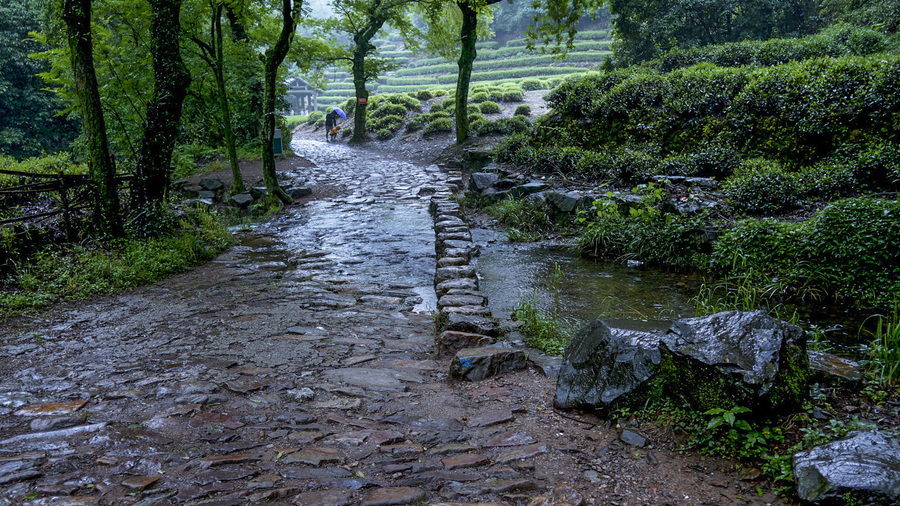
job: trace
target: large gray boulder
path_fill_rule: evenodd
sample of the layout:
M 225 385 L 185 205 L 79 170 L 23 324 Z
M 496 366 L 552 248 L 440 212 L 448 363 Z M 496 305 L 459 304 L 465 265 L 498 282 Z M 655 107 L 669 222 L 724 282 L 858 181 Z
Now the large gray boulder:
M 658 346 L 659 336 L 649 333 L 612 328 L 600 320 L 595 320 L 582 329 L 572 340 L 564 354 L 553 405 L 561 409 L 569 409 L 581 407 L 605 407 L 623 396 L 631 393 L 656 373 L 660 359 Z
M 900 504 L 900 440 L 889 438 L 877 433 L 867 432 L 853 432 L 847 438 L 794 454 L 793 459 L 794 476 L 800 499 L 818 504 L 843 503 L 849 499 L 855 499 L 854 504 L 870 504 L 893 505 Z
M 759 409 L 760 414 L 798 407 L 808 393 L 809 367 L 803 331 L 799 327 L 768 317 L 764 313 L 731 311 L 703 317 L 678 320 L 664 335 L 611 328 L 599 320 L 588 325 L 574 337 L 565 351 L 553 405 L 565 409 L 578 407 L 604 409 L 613 404 L 637 405 L 645 403 L 649 398 L 664 395 L 686 400 L 698 411 L 739 406 Z
M 762 311 L 751 312 L 730 311 L 702 317 L 677 320 L 660 340 L 660 373 L 666 377 L 666 388 L 672 394 L 687 400 L 700 411 L 716 408 L 739 406 L 775 411 L 798 408 L 808 394 L 810 372 L 804 331 L 798 326 L 769 317 Z
M 469 189 L 473 191 L 480 192 L 491 188 L 496 181 L 500 179 L 499 174 L 488 172 L 478 172 L 470 174 L 469 185 Z

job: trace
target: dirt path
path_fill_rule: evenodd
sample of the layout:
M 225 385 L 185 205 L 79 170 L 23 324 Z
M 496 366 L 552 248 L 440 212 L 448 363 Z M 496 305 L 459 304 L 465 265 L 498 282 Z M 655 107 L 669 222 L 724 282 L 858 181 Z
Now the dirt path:
M 449 358 L 435 357 L 433 316 L 434 235 L 426 208 L 431 195 L 449 192 L 446 174 L 433 165 L 407 162 L 375 149 L 302 141 L 294 149 L 310 163 L 290 169 L 329 197 L 289 208 L 276 220 L 259 226 L 236 247 L 191 272 L 114 297 L 55 307 L 40 318 L 10 322 L 0 335 L 0 504 L 65 505 L 241 504 L 368 505 L 467 503 L 523 504 L 563 483 L 571 484 L 591 504 L 635 505 L 764 504 L 774 500 L 765 483 L 740 482 L 730 462 L 683 454 L 667 448 L 674 443 L 671 434 L 655 431 L 645 447 L 630 446 L 618 437 L 624 428 L 640 433 L 647 428 L 606 422 L 584 413 L 558 413 L 550 407 L 554 386 L 536 367 L 474 384 L 448 378 Z

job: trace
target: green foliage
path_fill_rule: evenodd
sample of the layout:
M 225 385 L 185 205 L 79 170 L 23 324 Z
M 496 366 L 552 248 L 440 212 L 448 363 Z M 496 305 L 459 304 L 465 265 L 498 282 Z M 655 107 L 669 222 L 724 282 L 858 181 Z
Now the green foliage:
M 545 83 L 537 79 L 529 78 L 521 81 L 521 86 L 524 91 L 530 91 L 535 90 L 546 89 L 547 87 Z
M 875 332 L 870 332 L 872 340 L 865 350 L 869 356 L 865 366 L 874 374 L 874 381 L 882 388 L 896 387 L 900 382 L 900 303 L 894 301 L 892 313 L 885 315 L 876 315 Z
M 713 0 L 698 2 L 686 0 L 662 1 L 610 0 L 610 11 L 614 16 L 612 20 L 617 38 L 615 58 L 626 65 L 654 58 L 662 52 L 675 48 L 686 48 L 746 40 L 756 40 L 811 33 L 817 29 L 815 5 L 799 0 L 789 0 L 775 4 L 755 2 L 748 0 Z
M 17 288 L 0 294 L 0 316 L 6 317 L 31 308 L 43 307 L 58 301 L 82 299 L 93 296 L 114 293 L 130 287 L 142 285 L 179 272 L 211 258 L 234 242 L 232 236 L 218 216 L 205 211 L 191 210 L 177 219 L 177 228 L 170 234 L 146 239 L 134 237 L 116 242 L 107 249 L 91 249 L 76 245 L 67 251 L 47 249 L 37 255 L 26 264 L 20 265 L 8 281 Z
M 865 198 L 852 198 L 837 201 L 827 206 L 809 221 L 797 223 L 781 222 L 773 220 L 746 220 L 722 234 L 713 246 L 712 268 L 721 273 L 736 276 L 770 296 L 778 295 L 783 298 L 822 299 L 824 294 L 835 300 L 854 300 L 865 306 L 886 307 L 900 295 L 900 264 L 894 244 L 900 239 L 900 202 Z
M 433 99 L 434 95 L 431 91 L 427 90 L 421 90 L 416 93 L 416 98 L 419 100 L 423 101 Z
M 73 162 L 71 153 L 61 152 L 51 155 L 46 155 L 18 160 L 10 156 L 0 155 L 0 169 L 38 174 L 88 174 L 87 164 Z M 13 186 L 33 182 L 33 180 L 26 180 L 21 177 L 7 174 L 0 174 L 0 188 Z
M 489 93 L 481 91 L 479 92 L 475 92 L 471 94 L 470 98 L 470 102 L 473 102 L 477 104 L 484 102 L 489 100 Z
M 746 209 L 751 213 L 760 214 L 774 214 L 795 207 L 799 202 L 799 190 L 796 178 L 793 174 L 788 174 L 781 165 L 767 160 L 759 159 L 747 160 L 734 175 L 725 182 L 724 191 L 731 197 L 733 205 Z
M 739 419 L 737 416 L 752 411 L 745 407 L 736 406 L 730 409 L 716 408 L 708 410 L 703 414 L 710 417 L 709 421 L 703 433 L 697 434 L 689 441 L 689 446 L 696 448 L 705 453 L 744 460 L 758 459 L 773 454 L 773 446 L 784 441 L 783 429 L 779 427 L 769 427 L 755 428 L 744 419 Z
M 634 189 L 634 193 L 642 197 L 639 203 L 623 198 L 618 192 L 608 192 L 606 196 L 595 200 L 590 210 L 579 212 L 578 220 L 584 227 L 576 242 L 576 248 L 580 253 L 609 258 L 616 258 L 624 255 L 646 262 L 679 267 L 697 267 L 704 259 L 696 249 L 695 231 L 703 221 L 703 216 L 684 216 L 666 213 L 662 210 L 669 197 L 665 190 L 651 183 Z
M 479 104 L 479 109 L 482 114 L 493 114 L 500 113 L 501 109 L 500 105 L 495 102 L 491 101 L 484 101 Z
M 307 120 L 307 124 L 314 125 L 320 120 L 324 120 L 325 114 L 321 111 L 313 111 L 308 115 Z
M 541 202 L 531 199 L 517 199 L 509 198 L 487 207 L 485 210 L 501 224 L 505 226 L 510 240 L 514 242 L 531 242 L 544 237 L 555 228 L 554 224 L 545 207 Z
M 449 132 L 453 131 L 453 121 L 448 117 L 437 117 L 426 124 L 423 134 L 428 135 L 436 133 Z
M 796 61 L 822 57 L 863 56 L 879 52 L 885 48 L 885 37 L 874 30 L 846 25 L 834 25 L 817 34 L 796 38 L 779 38 L 760 41 L 743 41 L 726 44 L 671 50 L 656 60 L 648 62 L 648 66 L 665 72 L 702 63 L 711 63 L 720 67 L 733 67 L 747 65 L 771 66 Z
M 559 281 L 562 276 L 562 272 L 558 264 L 555 264 L 554 276 L 551 282 L 550 294 L 553 299 L 552 310 L 548 313 L 541 310 L 536 290 L 528 297 L 523 297 L 513 310 L 513 319 L 524 323 L 520 330 L 525 334 L 527 344 L 544 352 L 549 355 L 558 356 L 562 355 L 571 338 L 574 330 L 559 317 Z
M 531 108 L 530 106 L 526 104 L 522 104 L 517 106 L 514 113 L 515 116 L 530 116 L 531 114 Z
M 502 101 L 507 102 L 520 102 L 524 100 L 524 94 L 523 90 L 519 89 L 510 89 L 502 91 Z
M 76 122 L 64 115 L 56 115 L 66 107 L 51 90 L 47 89 L 39 74 L 50 70 L 50 65 L 45 61 L 39 61 L 28 57 L 42 49 L 40 43 L 29 36 L 29 32 L 38 31 L 41 25 L 42 7 L 40 3 L 24 0 L 9 0 L 0 5 L 0 155 L 8 155 L 18 158 L 36 156 L 44 152 L 53 152 L 68 148 L 78 132 Z

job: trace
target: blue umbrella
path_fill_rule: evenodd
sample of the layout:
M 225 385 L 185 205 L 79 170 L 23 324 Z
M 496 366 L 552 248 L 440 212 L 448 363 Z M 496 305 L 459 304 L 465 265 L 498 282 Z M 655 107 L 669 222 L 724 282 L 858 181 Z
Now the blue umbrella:
M 347 116 L 345 112 L 340 108 L 338 107 L 334 107 L 334 112 L 335 112 L 346 121 L 347 120 Z

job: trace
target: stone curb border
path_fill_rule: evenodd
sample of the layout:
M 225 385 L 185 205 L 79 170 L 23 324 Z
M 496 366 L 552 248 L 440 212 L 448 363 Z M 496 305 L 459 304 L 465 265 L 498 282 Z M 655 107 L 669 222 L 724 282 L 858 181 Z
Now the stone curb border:
M 437 257 L 434 281 L 440 324 L 443 329 L 436 342 L 439 357 L 454 356 L 450 368 L 452 376 L 474 381 L 498 374 L 522 369 L 527 366 L 527 355 L 524 350 L 493 345 L 502 332 L 501 326 L 497 323 L 488 307 L 488 299 L 479 289 L 479 283 L 476 270 L 470 261 L 479 253 L 477 245 L 473 242 L 469 226 L 465 221 L 459 204 L 451 200 L 450 196 L 436 195 L 430 201 L 429 210 L 433 217 L 436 237 L 435 246 Z M 457 193 L 462 187 L 462 177 L 458 171 L 451 171 L 449 184 L 456 187 Z

